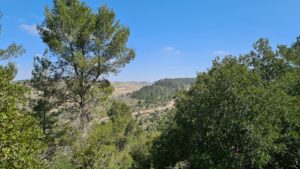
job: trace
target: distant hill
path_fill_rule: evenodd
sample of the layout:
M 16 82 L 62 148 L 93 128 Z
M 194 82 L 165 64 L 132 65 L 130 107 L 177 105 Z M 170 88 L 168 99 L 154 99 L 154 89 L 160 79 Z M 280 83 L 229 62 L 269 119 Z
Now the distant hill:
M 113 93 L 113 97 L 117 97 L 122 95 L 136 91 L 147 85 L 148 85 L 152 84 L 148 82 L 111 82 L 111 83 L 114 88 L 115 89 Z
M 165 104 L 173 98 L 179 90 L 184 89 L 186 89 L 190 87 L 192 83 L 194 83 L 196 79 L 194 78 L 177 78 L 175 79 L 165 79 L 159 80 L 155 82 L 151 85 L 145 86 L 140 89 L 129 94 L 129 97 L 139 100 L 143 101 L 143 104 L 149 105 L 152 104 L 158 105 Z
M 191 84 L 195 82 L 195 78 L 178 78 L 172 79 L 166 78 L 168 79 L 162 79 L 157 81 L 153 83 L 147 82 L 111 82 L 111 84 L 114 88 L 114 91 L 112 95 L 112 99 L 119 99 L 123 101 L 132 106 L 134 110 L 137 109 L 142 109 L 149 106 L 153 107 L 165 105 L 174 97 L 179 90 L 190 88 Z M 21 83 L 30 87 L 31 85 L 29 80 L 20 80 L 15 83 Z

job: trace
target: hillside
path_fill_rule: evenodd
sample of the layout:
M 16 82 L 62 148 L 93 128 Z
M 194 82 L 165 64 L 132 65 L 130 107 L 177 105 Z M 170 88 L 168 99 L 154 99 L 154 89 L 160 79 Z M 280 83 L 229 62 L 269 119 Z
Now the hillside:
M 111 82 L 111 84 L 114 88 L 115 89 L 113 93 L 113 97 L 117 97 L 122 95 L 136 91 L 140 89 L 145 86 L 150 85 L 150 83 L 148 82 Z
M 191 84 L 195 82 L 195 78 L 177 78 L 173 79 L 165 79 L 159 80 L 155 82 L 151 85 L 145 86 L 140 89 L 129 94 L 129 97 L 135 99 L 140 100 L 140 103 L 142 103 L 146 105 L 160 105 L 165 104 L 173 98 L 179 90 L 188 88 L 192 85 Z

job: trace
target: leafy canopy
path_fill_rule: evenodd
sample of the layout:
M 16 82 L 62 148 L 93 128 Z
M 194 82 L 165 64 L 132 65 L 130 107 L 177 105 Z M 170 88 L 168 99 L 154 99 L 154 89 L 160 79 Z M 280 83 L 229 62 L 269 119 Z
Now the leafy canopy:
M 105 88 L 110 85 L 106 79 L 105 81 L 105 76 L 111 73 L 117 73 L 121 67 L 130 62 L 135 57 L 135 53 L 133 49 L 127 47 L 127 43 L 130 32 L 128 28 L 115 19 L 115 15 L 113 11 L 104 5 L 95 13 L 85 3 L 78 0 L 55 0 L 53 9 L 45 8 L 45 19 L 42 25 L 38 26 L 42 39 L 48 46 L 52 54 L 57 58 L 52 68 L 54 77 L 65 80 L 66 88 L 62 91 L 68 91 L 64 100 L 70 100 L 76 103 L 79 108 L 81 119 L 89 121 L 90 110 L 86 107 L 91 107 L 95 92 L 94 89 L 100 89 Z
M 281 46 L 274 52 L 269 45 L 268 40 L 260 39 L 254 46 L 255 51 L 249 53 L 238 58 L 230 57 L 226 57 L 221 61 L 217 59 L 213 62 L 213 66 L 208 72 L 199 74 L 196 83 L 187 91 L 181 92 L 176 102 L 176 112 L 173 123 L 169 126 L 169 129 L 163 132 L 159 139 L 155 141 L 152 155 L 155 168 L 163 168 L 175 166 L 184 161 L 192 168 L 211 168 L 215 169 L 230 168 L 295 168 L 299 167 L 299 145 L 300 141 L 299 132 L 300 117 L 299 96 L 299 68 L 297 64 L 298 55 L 297 54 L 298 47 L 295 43 L 291 47 L 285 46 Z

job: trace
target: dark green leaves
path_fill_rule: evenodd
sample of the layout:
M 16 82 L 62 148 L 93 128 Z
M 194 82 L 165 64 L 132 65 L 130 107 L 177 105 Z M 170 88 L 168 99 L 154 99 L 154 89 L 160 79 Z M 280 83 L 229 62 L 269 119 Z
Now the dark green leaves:
M 187 91 L 180 94 L 176 104 L 176 112 L 174 123 L 170 126 L 168 130 L 163 132 L 161 136 L 154 144 L 153 156 L 154 166 L 157 168 L 163 168 L 177 165 L 182 161 L 187 161 L 191 168 L 284 168 L 291 168 L 299 166 L 299 126 L 300 122 L 299 109 L 299 68 L 295 58 L 299 57 L 295 48 L 296 43 L 290 47 L 280 46 L 278 51 L 273 52 L 267 39 L 260 39 L 254 46 L 255 50 L 239 58 L 230 57 L 226 57 L 221 61 L 218 59 L 214 61 L 211 69 L 206 73 L 202 73 L 198 75 L 196 83 Z

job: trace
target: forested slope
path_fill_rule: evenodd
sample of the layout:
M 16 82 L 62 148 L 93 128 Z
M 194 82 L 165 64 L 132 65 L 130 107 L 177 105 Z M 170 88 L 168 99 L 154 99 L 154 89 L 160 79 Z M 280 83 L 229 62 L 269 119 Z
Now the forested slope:
M 133 92 L 130 96 L 132 98 L 137 99 L 143 101 L 143 103 L 147 105 L 152 104 L 165 104 L 173 98 L 179 90 L 183 89 L 187 89 L 195 82 L 195 78 L 176 78 L 174 79 L 165 79 L 159 80 L 155 82 L 151 85 L 150 86 L 146 86 L 137 91 Z

